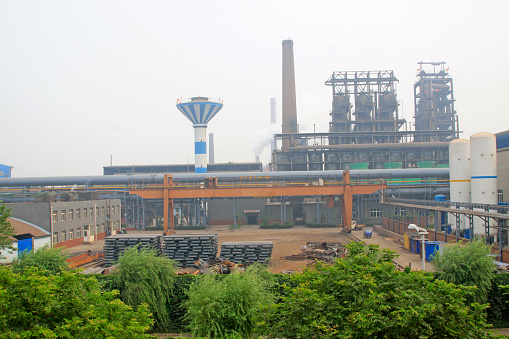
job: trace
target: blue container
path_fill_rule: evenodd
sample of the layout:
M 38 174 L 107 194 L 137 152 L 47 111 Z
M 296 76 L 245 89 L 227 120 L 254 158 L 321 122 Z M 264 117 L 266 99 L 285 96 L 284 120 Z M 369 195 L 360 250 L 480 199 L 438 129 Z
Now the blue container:
M 415 250 L 415 239 L 411 238 L 409 239 L 410 241 L 410 249 L 412 253 L 416 253 Z
M 441 195 L 436 195 L 435 197 L 435 201 L 446 201 L 446 197 L 447 196 L 443 195 L 439 194 Z
M 426 251 L 425 255 L 426 261 L 430 262 L 431 261 L 432 261 L 434 254 L 439 251 L 440 246 L 439 245 L 443 242 L 435 241 L 426 241 L 425 244 L 425 251 Z
M 470 239 L 471 237 L 471 231 L 470 229 L 466 229 L 465 231 L 464 229 L 464 233 L 463 237 L 466 239 Z
M 421 240 L 419 239 L 412 239 L 414 240 L 414 244 L 415 252 L 413 253 L 420 254 L 421 252 Z

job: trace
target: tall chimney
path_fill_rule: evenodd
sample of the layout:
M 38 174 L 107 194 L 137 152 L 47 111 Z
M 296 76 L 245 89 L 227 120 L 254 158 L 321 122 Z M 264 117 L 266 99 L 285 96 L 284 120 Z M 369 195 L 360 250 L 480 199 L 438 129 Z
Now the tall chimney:
M 294 67 L 293 40 L 283 40 L 282 45 L 282 114 L 282 133 L 297 133 L 298 129 L 297 121 L 296 104 L 295 75 Z M 290 138 L 283 138 L 282 143 L 282 147 L 283 151 L 288 151 L 290 147 Z
M 209 133 L 209 163 L 215 163 L 214 152 L 214 137 L 213 133 Z

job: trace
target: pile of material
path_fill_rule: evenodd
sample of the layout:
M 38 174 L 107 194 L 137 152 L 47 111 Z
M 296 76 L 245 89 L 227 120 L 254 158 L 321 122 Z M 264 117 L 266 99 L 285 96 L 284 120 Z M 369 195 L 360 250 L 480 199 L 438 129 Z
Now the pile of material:
M 302 253 L 285 257 L 283 259 L 296 261 L 307 260 L 317 260 L 325 262 L 333 262 L 335 258 L 342 256 L 345 253 L 346 249 L 341 243 L 330 243 L 324 242 L 320 243 L 316 242 L 309 242 L 304 246 L 302 246 Z
M 196 271 L 192 272 L 193 275 L 200 274 L 229 274 L 240 270 L 244 270 L 245 266 L 241 264 L 236 264 L 227 259 L 223 261 L 217 258 L 205 262 L 199 259 L 195 264 Z
M 217 234 L 173 234 L 164 237 L 162 252 L 165 257 L 175 260 L 180 267 L 194 267 L 195 262 L 200 259 L 206 261 L 216 258 L 218 247 L 218 238 Z
M 120 234 L 118 235 L 110 236 L 105 238 L 105 243 L 103 249 L 105 256 L 105 266 L 108 267 L 112 266 L 118 259 L 122 254 L 127 247 L 131 247 L 139 244 L 140 248 L 144 248 L 155 249 L 160 256 L 161 248 L 161 236 L 157 235 L 141 234 Z
M 241 242 L 223 242 L 221 246 L 221 251 L 220 258 L 227 259 L 235 263 L 242 263 L 246 264 L 255 263 L 262 263 L 267 261 L 272 256 L 273 244 L 271 241 L 243 241 Z

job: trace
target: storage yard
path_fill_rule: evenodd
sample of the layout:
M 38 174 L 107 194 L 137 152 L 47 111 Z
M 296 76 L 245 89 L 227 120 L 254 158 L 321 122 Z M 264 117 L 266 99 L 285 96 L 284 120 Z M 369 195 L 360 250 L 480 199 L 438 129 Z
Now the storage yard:
M 182 234 L 217 234 L 219 249 L 224 242 L 239 242 L 244 241 L 273 242 L 273 249 L 271 259 L 269 263 L 269 270 L 273 273 L 281 273 L 285 271 L 300 271 L 314 260 L 310 259 L 293 260 L 286 257 L 303 254 L 303 248 L 308 242 L 321 243 L 338 243 L 345 244 L 357 238 L 369 244 L 378 244 L 382 247 L 397 251 L 400 256 L 395 262 L 404 267 L 410 263 L 413 269 L 420 269 L 421 265 L 420 256 L 403 249 L 403 243 L 381 235 L 375 232 L 371 238 L 366 239 L 362 238 L 362 231 L 353 231 L 350 236 L 337 229 L 320 229 L 298 226 L 288 229 L 261 230 L 257 225 L 243 226 L 239 229 L 231 230 L 229 226 L 211 226 L 208 230 L 192 231 L 177 231 L 174 236 L 177 237 Z M 76 255 L 89 250 L 93 252 L 103 251 L 105 240 L 101 240 L 91 244 L 74 247 L 69 250 L 69 255 Z M 161 231 L 131 231 L 126 235 L 133 237 L 137 234 L 152 235 L 161 235 Z M 179 270 L 183 272 L 193 272 L 195 268 L 187 268 Z M 426 270 L 432 270 L 432 263 L 426 263 Z

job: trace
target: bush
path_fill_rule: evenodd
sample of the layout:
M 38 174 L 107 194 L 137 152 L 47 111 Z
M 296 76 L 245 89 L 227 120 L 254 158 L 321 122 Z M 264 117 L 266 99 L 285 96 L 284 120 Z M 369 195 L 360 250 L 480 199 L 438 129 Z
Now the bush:
M 281 301 L 269 307 L 266 312 L 266 321 L 259 323 L 259 333 L 270 338 L 441 338 L 484 338 L 494 335 L 485 333 L 485 310 L 488 305 L 467 304 L 465 300 L 474 293 L 475 288 L 468 286 L 459 286 L 440 280 L 435 280 L 432 274 L 424 272 L 399 272 L 392 263 L 395 253 L 389 250 L 380 250 L 377 245 L 364 246 L 360 243 L 351 243 L 347 246 L 350 251 L 345 259 L 339 259 L 332 265 L 317 263 L 302 274 L 294 274 L 295 287 L 289 288 L 287 294 L 283 296 Z
M 171 328 L 171 318 L 169 312 L 169 308 L 172 303 L 172 292 L 175 279 L 175 274 L 176 266 L 172 260 L 157 256 L 156 250 L 146 249 L 140 249 L 139 246 L 135 246 L 127 248 L 119 259 L 118 264 L 118 270 L 113 273 L 114 286 L 120 290 L 121 299 L 127 304 L 136 307 L 142 303 L 146 303 L 155 320 L 155 327 L 158 329 L 167 329 Z
M 325 224 L 307 223 L 306 226 L 312 228 L 336 228 L 340 227 L 339 225 L 331 224 Z
M 496 267 L 491 256 L 491 247 L 486 245 L 483 239 L 477 239 L 469 243 L 463 244 L 459 243 L 455 244 L 448 244 L 444 249 L 443 254 L 437 253 L 433 261 L 435 268 L 438 273 L 438 278 L 455 284 L 467 286 L 477 286 L 477 290 L 473 297 L 473 301 L 482 303 L 486 302 L 489 291 L 492 285 L 492 281 Z
M 135 311 L 117 298 L 118 291 L 104 292 L 95 278 L 83 275 L 76 272 L 62 271 L 57 275 L 47 275 L 48 271 L 41 270 L 36 267 L 26 267 L 21 273 L 16 273 L 6 267 L 0 267 L 0 338 L 148 338 L 144 333 L 150 328 L 152 321 L 146 305 L 139 306 Z
M 270 304 L 273 299 L 269 274 L 267 270 L 259 265 L 252 265 L 244 272 L 238 272 L 227 275 L 206 275 L 199 277 L 189 290 L 189 298 L 186 303 L 189 326 L 194 336 L 205 336 L 211 338 L 224 338 L 232 335 L 247 338 L 252 334 L 256 321 L 260 316 L 262 305 Z
M 292 228 L 294 225 L 294 223 L 290 221 L 286 221 L 285 224 L 281 224 L 276 222 L 270 223 L 270 225 L 267 225 L 262 223 L 260 226 L 261 229 L 285 229 Z
M 22 257 L 13 261 L 12 268 L 15 273 L 21 273 L 29 267 L 36 267 L 43 271 L 48 275 L 53 274 L 57 274 L 64 270 L 70 269 L 66 261 L 67 256 L 62 248 L 49 248 L 46 244 L 45 246 L 34 251 L 24 253 Z

